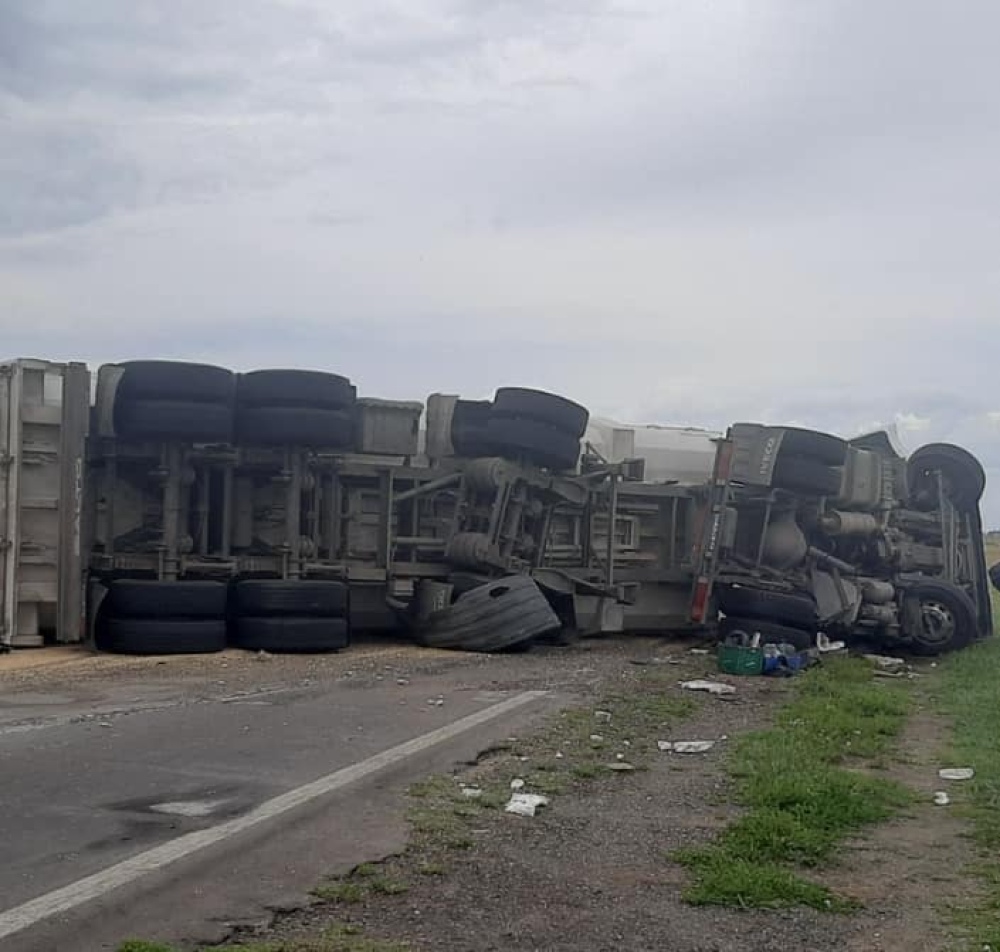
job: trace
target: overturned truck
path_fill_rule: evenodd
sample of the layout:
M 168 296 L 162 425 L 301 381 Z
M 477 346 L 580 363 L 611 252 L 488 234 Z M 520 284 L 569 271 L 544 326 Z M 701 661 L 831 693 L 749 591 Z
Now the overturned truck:
M 818 631 L 843 640 L 904 645 L 914 653 L 931 655 L 954 650 L 993 633 L 993 625 L 979 504 L 985 487 L 985 474 L 979 462 L 962 448 L 947 444 L 927 444 L 905 460 L 884 431 L 847 442 L 825 433 L 738 423 L 720 443 L 711 486 L 710 511 L 701 535 L 692 616 L 708 623 L 721 614 L 720 634 L 740 640 L 755 636 L 796 645 L 812 641 Z
M 312 371 L 266 370 L 236 375 L 222 368 L 163 361 L 136 361 L 99 368 L 91 407 L 82 366 L 17 361 L 8 386 L 8 426 L 4 516 L 11 545 L 0 549 L 5 580 L 1 645 L 88 639 L 104 650 L 135 653 L 208 652 L 230 645 L 257 650 L 337 650 L 359 632 L 402 633 L 426 645 L 480 651 L 517 650 L 538 641 L 612 632 L 720 631 L 724 635 L 813 642 L 817 634 L 904 642 L 923 652 L 948 651 L 990 632 L 990 619 L 978 502 L 985 482 L 977 462 L 958 447 L 928 446 L 905 461 L 883 433 L 850 442 L 806 430 L 737 424 L 726 434 L 697 433 L 697 453 L 639 447 L 636 428 L 596 429 L 586 409 L 553 393 L 502 387 L 489 402 L 436 394 L 423 403 L 364 399 L 346 377 Z M 32 481 L 42 457 L 53 461 L 46 485 L 56 517 L 42 533 Z M 37 576 L 46 586 L 19 584 Z

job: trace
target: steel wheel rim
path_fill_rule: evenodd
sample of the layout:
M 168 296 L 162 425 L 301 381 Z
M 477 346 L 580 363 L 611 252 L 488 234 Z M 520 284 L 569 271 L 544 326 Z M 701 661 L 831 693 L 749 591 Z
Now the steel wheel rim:
M 923 643 L 929 645 L 940 645 L 949 643 L 954 637 L 956 630 L 956 622 L 953 611 L 945 604 L 936 600 L 923 600 L 920 605 L 921 617 L 920 635 L 919 640 Z

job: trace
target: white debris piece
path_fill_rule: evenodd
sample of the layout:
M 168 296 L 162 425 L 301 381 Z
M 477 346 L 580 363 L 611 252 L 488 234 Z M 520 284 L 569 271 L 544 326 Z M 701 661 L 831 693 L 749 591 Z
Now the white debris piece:
M 830 653 L 845 650 L 846 644 L 843 640 L 831 641 L 825 633 L 821 633 L 817 635 L 816 646 L 820 653 Z
M 612 713 L 605 710 L 598 710 L 594 712 L 594 720 L 600 723 L 610 723 L 612 719 Z
M 939 778 L 951 781 L 963 781 L 972 779 L 975 775 L 974 768 L 943 768 L 938 771 Z
M 934 792 L 933 800 L 934 804 L 940 806 L 946 806 L 950 804 L 950 798 L 947 792 L 942 791 Z
M 708 649 L 700 648 L 691 648 L 689 651 L 690 654 L 700 656 L 704 656 L 710 653 Z
M 207 800 L 205 801 L 172 801 L 155 804 L 148 807 L 152 812 L 194 818 L 206 817 L 225 804 L 226 800 Z
M 519 778 L 515 778 L 510 783 L 510 789 L 516 791 L 523 789 L 525 785 L 525 781 Z
M 599 744 L 604 742 L 604 736 L 597 734 L 592 734 L 589 739 L 592 743 Z
M 474 799 L 481 797 L 483 792 L 480 788 L 474 787 L 462 787 L 462 795 L 467 798 Z
M 704 680 L 693 680 L 680 683 L 681 688 L 686 690 L 707 692 L 718 696 L 736 694 L 736 689 L 734 686 L 720 682 Z
M 668 751 L 685 754 L 694 754 L 707 752 L 715 746 L 715 741 L 677 741 L 673 742 L 665 741 L 658 741 L 658 748 L 662 751 Z
M 903 658 L 873 654 L 866 654 L 862 656 L 881 670 L 893 670 L 905 667 L 906 662 Z
M 547 797 L 537 794 L 513 793 L 505 808 L 505 812 L 520 816 L 529 817 L 535 816 L 536 810 L 540 807 L 548 805 L 549 801 Z

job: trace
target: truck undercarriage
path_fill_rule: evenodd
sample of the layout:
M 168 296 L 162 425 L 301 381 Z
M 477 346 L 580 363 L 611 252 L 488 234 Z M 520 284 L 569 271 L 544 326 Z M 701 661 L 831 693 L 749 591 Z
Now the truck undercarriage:
M 926 654 L 955 649 L 992 632 L 979 503 L 986 482 L 980 463 L 959 447 L 934 443 L 903 459 L 883 432 L 849 441 L 815 431 L 737 423 L 699 455 L 636 451 L 633 430 L 622 429 L 592 443 L 585 408 L 546 392 L 502 387 L 489 402 L 433 394 L 425 404 L 363 399 L 342 376 L 306 371 L 262 371 L 239 375 L 207 366 L 146 360 L 100 368 L 92 407 L 83 365 L 22 361 L 6 366 L 2 524 L 2 646 L 86 640 L 115 651 L 217 650 L 226 644 L 273 650 L 334 650 L 347 644 L 352 632 L 403 631 L 423 643 L 472 650 L 507 650 L 545 637 L 716 629 L 724 638 L 813 643 L 817 636 L 899 643 Z

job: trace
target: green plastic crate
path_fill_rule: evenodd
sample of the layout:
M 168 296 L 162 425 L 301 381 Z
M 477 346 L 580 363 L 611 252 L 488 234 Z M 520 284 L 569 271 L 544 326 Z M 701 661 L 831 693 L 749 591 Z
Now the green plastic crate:
M 718 665 L 720 670 L 726 673 L 734 675 L 758 675 L 762 674 L 764 663 L 764 655 L 760 649 L 728 645 L 721 645 L 718 652 Z

